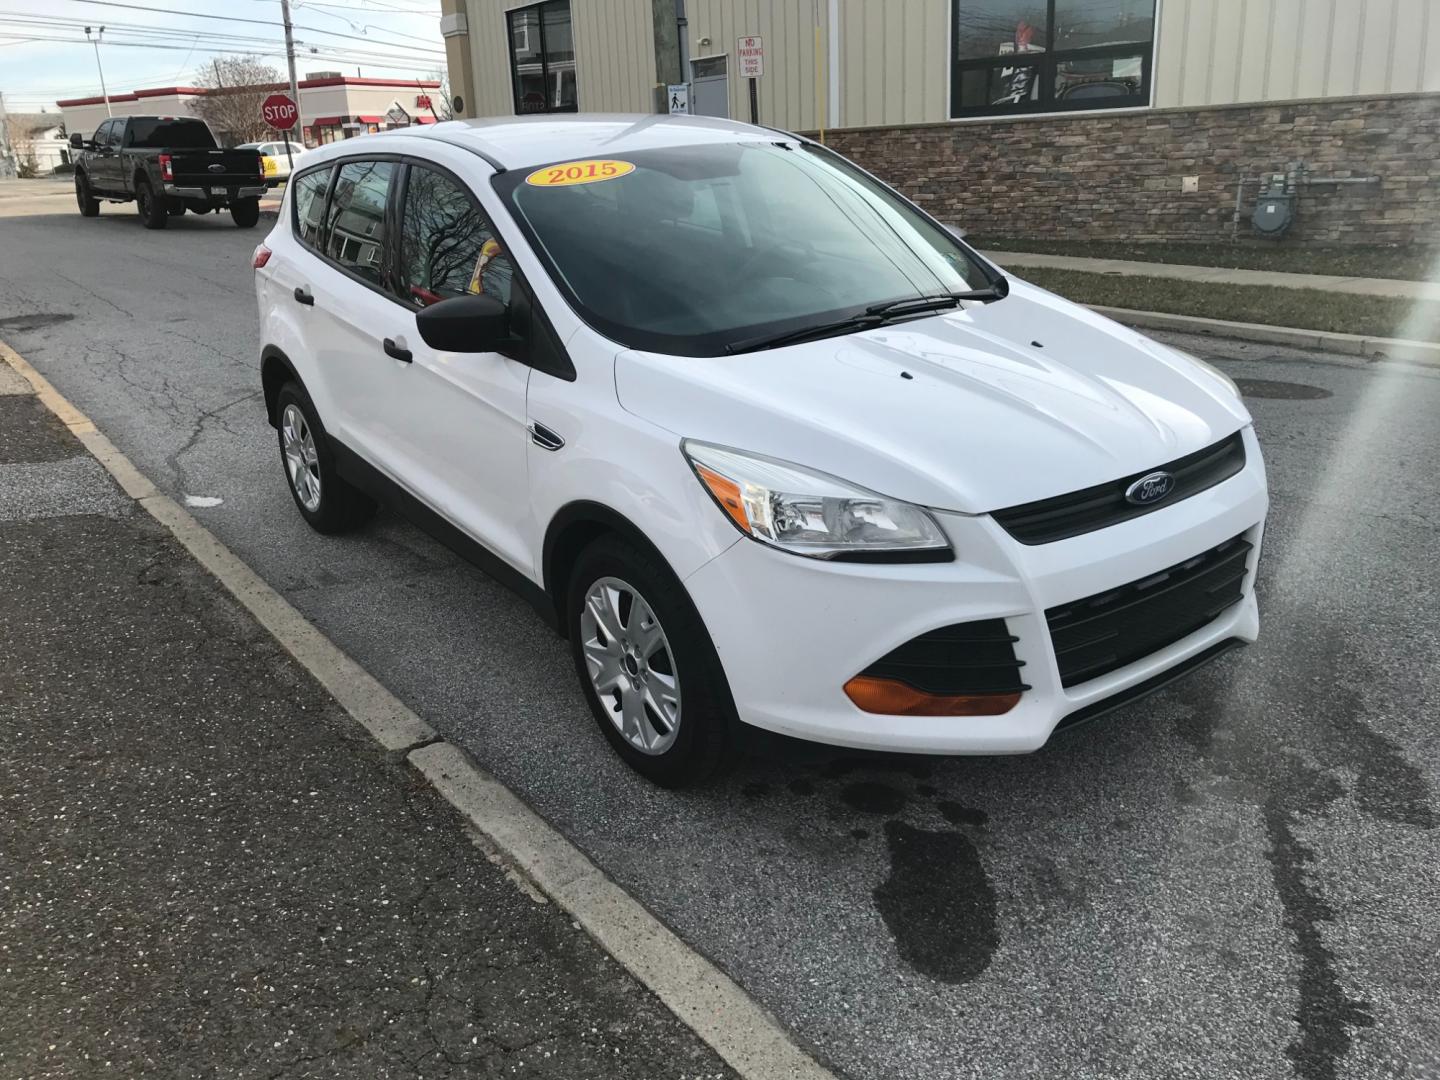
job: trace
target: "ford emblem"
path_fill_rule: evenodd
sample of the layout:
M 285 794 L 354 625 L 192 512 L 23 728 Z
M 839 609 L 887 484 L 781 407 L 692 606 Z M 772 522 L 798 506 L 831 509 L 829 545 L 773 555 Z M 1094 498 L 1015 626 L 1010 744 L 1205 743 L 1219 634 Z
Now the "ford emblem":
M 1128 502 L 1138 505 L 1149 505 L 1164 499 L 1175 487 L 1175 477 L 1170 473 L 1163 471 L 1155 471 L 1139 478 L 1126 489 L 1125 497 Z
M 221 173 L 225 171 L 226 167 L 225 165 L 218 163 L 216 164 L 212 164 L 207 167 L 208 171 L 215 173 Z

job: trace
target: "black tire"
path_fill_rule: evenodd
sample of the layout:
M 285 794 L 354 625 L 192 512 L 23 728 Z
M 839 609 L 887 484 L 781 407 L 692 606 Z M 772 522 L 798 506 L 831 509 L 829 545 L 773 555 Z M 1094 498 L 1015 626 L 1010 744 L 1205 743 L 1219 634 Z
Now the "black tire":
M 165 200 L 156 194 L 148 180 L 141 180 L 136 189 L 136 200 L 137 210 L 145 227 L 149 229 L 164 229 L 168 223 L 169 217 Z
M 614 749 L 631 767 L 661 787 L 676 788 L 696 784 L 716 774 L 730 759 L 735 712 L 729 688 L 711 638 L 681 582 L 658 554 L 645 546 L 614 534 L 598 539 L 581 553 L 573 569 L 566 595 L 565 618 L 574 664 L 585 696 L 601 732 Z M 661 753 L 648 753 L 635 746 L 618 730 L 615 719 L 622 711 L 617 697 L 598 693 L 588 670 L 581 618 L 589 591 L 605 578 L 616 579 L 632 587 L 657 618 L 669 651 L 654 653 L 651 677 L 668 665 L 679 686 L 679 713 L 672 742 Z M 647 711 L 653 725 L 656 713 Z M 669 656 L 663 665 L 657 658 Z
M 100 201 L 94 197 L 87 175 L 82 172 L 77 172 L 75 176 L 75 188 L 77 203 L 81 214 L 85 217 L 94 217 L 99 215 L 100 209 Z
M 231 204 L 230 211 L 234 223 L 237 227 L 246 229 L 254 227 L 258 222 L 260 214 L 259 199 L 253 198 L 238 199 Z
M 282 467 L 297 508 L 310 526 L 322 534 L 333 535 L 354 530 L 370 519 L 376 508 L 373 500 L 341 478 L 336 469 L 333 454 L 313 404 L 297 383 L 289 382 L 282 387 L 277 398 L 276 410 L 280 421 L 278 433 Z M 318 477 L 318 489 L 312 498 L 300 492 L 287 459 L 287 409 L 297 409 L 313 441 L 315 462 L 310 470 L 312 476 Z
M 186 211 L 186 207 L 180 203 L 175 203 L 168 206 L 167 210 L 168 216 L 173 218 L 183 216 Z

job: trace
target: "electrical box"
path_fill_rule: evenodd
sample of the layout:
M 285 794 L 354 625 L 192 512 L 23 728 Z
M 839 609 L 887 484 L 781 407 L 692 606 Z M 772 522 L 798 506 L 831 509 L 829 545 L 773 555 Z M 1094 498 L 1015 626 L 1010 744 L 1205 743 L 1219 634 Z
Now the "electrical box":
M 1270 175 L 1259 193 L 1251 219 L 1252 225 L 1257 233 L 1273 238 L 1278 238 L 1284 234 L 1293 222 L 1295 203 L 1294 191 L 1283 172 Z
M 1199 176 L 1182 176 L 1182 193 L 1196 193 L 1199 189 Z

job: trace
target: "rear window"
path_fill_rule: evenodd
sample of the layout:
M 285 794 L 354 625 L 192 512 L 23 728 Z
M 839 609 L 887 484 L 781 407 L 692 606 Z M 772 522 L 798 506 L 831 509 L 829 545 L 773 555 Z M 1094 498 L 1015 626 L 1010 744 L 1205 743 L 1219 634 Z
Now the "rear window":
M 176 148 L 185 149 L 216 148 L 216 143 L 207 125 L 202 120 L 182 118 L 131 119 L 126 132 L 125 145 L 137 148 Z

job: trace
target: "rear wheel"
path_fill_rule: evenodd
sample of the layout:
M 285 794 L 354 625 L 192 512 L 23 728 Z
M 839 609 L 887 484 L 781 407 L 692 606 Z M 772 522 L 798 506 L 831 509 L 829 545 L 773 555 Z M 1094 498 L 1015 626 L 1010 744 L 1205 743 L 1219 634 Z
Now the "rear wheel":
M 292 382 L 281 388 L 276 405 L 279 415 L 279 444 L 287 480 L 297 507 L 307 522 L 319 532 L 327 534 L 343 533 L 358 527 L 373 515 L 376 503 L 339 476 L 332 453 L 311 401 L 296 383 Z
M 567 629 L 577 673 L 597 724 L 614 749 L 632 767 L 660 786 L 679 787 L 702 781 L 721 767 L 729 753 L 733 705 L 714 647 L 700 617 L 678 579 L 658 555 L 619 536 L 598 539 L 578 558 L 567 595 Z
M 251 228 L 259 221 L 259 198 L 237 199 L 230 207 L 230 212 L 235 225 L 240 228 Z
M 78 207 L 82 216 L 89 217 L 99 216 L 100 208 L 100 201 L 94 197 L 88 178 L 83 172 L 77 172 L 75 176 L 75 190 Z
M 137 210 L 145 227 L 149 229 L 162 229 L 167 226 L 169 215 L 164 200 L 156 194 L 148 180 L 141 180 L 136 189 Z

